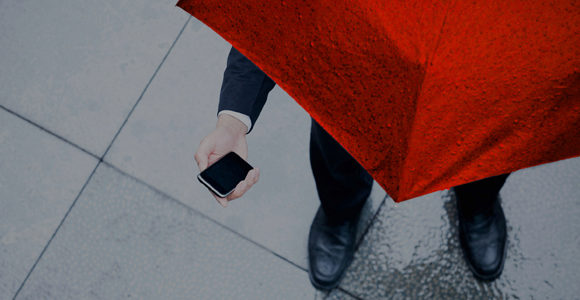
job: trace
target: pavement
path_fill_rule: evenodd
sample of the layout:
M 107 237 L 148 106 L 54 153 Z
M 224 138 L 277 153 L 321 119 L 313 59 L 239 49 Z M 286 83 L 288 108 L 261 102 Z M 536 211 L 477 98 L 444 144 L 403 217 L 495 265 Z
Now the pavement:
M 359 234 L 359 248 L 339 287 L 329 293 L 316 292 L 308 280 L 306 239 L 318 202 L 308 157 L 310 118 L 278 85 L 272 91 L 254 130 L 248 136 L 250 164 L 261 168 L 261 180 L 244 196 L 223 209 L 195 178 L 198 172 L 193 156 L 201 139 L 214 128 L 220 88 L 230 44 L 203 24 L 176 6 L 174 0 L 32 1 L 0 0 L 0 299 L 478 299 L 576 299 L 580 293 L 577 274 L 580 269 L 580 157 L 521 170 L 510 175 L 500 194 L 508 221 L 508 251 L 503 276 L 491 283 L 477 282 L 463 260 L 457 237 L 455 204 L 452 192 L 440 191 L 397 204 L 376 184 L 365 209 Z

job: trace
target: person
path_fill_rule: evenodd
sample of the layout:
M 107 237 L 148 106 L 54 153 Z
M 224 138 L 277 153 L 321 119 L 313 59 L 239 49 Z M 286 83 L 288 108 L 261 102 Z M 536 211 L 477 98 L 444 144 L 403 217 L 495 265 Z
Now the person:
M 359 163 L 312 118 L 311 124 L 309 156 L 318 195 L 321 204 L 310 227 L 308 242 L 309 274 L 312 284 L 318 289 L 329 290 L 337 286 L 346 269 L 353 259 L 356 232 L 362 209 L 371 192 L 373 179 Z M 201 172 L 228 152 L 233 151 L 246 159 L 248 150 L 245 136 L 251 132 L 266 101 L 268 93 L 273 89 L 276 83 L 236 49 L 232 47 L 229 53 L 220 93 L 216 128 L 202 140 L 195 154 L 195 159 Z M 507 236 L 505 218 L 498 195 L 509 173 L 457 186 L 453 188 L 456 197 L 459 223 L 459 238 L 466 262 L 476 278 L 487 281 L 496 279 L 502 272 L 505 259 Z M 259 180 L 259 169 L 255 167 L 226 199 L 213 195 L 219 203 L 225 207 L 228 202 L 240 197 Z

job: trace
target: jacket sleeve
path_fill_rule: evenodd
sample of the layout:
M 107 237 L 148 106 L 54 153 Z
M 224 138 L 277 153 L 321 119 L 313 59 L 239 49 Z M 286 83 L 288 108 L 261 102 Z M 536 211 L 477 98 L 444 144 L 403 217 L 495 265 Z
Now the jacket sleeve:
M 251 128 L 249 128 L 248 133 L 251 131 L 267 99 L 268 93 L 275 87 L 275 82 L 271 79 L 252 62 L 248 59 L 236 49 L 232 46 L 227 59 L 227 65 L 225 70 L 219 98 L 218 113 L 223 110 L 231 110 L 249 116 L 251 123 Z

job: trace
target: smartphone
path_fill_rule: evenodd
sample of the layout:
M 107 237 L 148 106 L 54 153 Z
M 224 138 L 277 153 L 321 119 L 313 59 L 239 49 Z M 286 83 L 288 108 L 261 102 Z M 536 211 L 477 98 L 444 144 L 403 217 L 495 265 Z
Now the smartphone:
M 245 179 L 249 171 L 254 168 L 237 154 L 234 152 L 230 152 L 221 158 L 202 172 L 197 176 L 198 180 L 219 197 L 224 198 L 234 190 L 237 184 Z

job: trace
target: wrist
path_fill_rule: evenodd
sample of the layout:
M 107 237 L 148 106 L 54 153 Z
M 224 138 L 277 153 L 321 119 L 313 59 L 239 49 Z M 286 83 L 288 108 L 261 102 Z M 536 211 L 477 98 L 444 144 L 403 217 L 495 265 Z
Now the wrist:
M 240 135 L 244 136 L 247 132 L 248 128 L 243 122 L 236 118 L 230 115 L 226 114 L 223 114 L 219 115 L 217 123 L 216 128 L 223 128 L 236 135 Z

